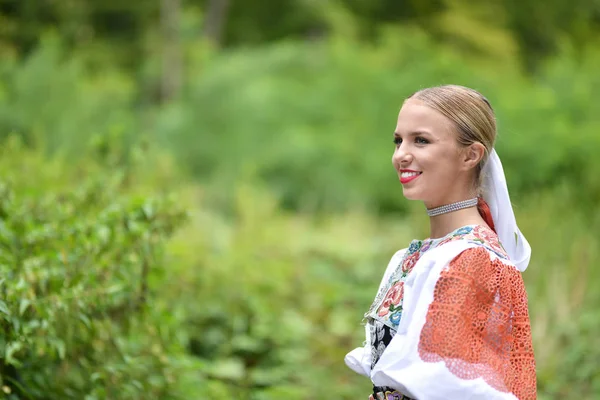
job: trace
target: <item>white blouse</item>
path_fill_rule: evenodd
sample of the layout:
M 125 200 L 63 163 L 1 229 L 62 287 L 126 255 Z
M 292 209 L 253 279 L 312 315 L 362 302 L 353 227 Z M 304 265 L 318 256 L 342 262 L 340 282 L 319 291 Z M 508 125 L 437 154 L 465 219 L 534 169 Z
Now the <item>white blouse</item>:
M 473 225 L 460 228 L 440 239 L 414 240 L 408 249 L 400 250 L 391 258 L 380 285 L 377 296 L 366 316 L 365 345 L 348 353 L 344 361 L 354 371 L 370 378 L 375 386 L 392 388 L 414 399 L 421 400 L 464 399 L 500 400 L 511 399 L 528 400 L 536 398 L 536 377 L 526 294 L 521 275 L 508 258 L 494 232 L 487 227 Z M 394 330 L 395 334 L 372 369 L 371 326 L 376 320 Z

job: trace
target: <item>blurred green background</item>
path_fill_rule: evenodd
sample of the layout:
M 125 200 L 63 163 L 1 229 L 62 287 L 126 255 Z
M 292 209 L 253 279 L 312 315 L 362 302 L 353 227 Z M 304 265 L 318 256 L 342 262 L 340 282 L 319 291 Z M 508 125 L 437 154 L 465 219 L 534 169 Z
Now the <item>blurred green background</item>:
M 600 233 L 600 3 L 596 0 L 499 0 L 491 2 L 460 0 L 127 0 L 0 0 L 0 397 L 8 399 L 253 399 L 367 399 L 371 382 L 344 367 L 344 354 L 364 341 L 361 321 L 391 255 L 411 240 L 428 236 L 428 222 L 420 204 L 405 201 L 391 165 L 392 133 L 403 98 L 421 88 L 450 82 L 479 89 L 493 103 L 499 122 L 498 152 L 502 158 L 518 220 L 533 249 L 532 262 L 524 275 L 529 295 L 540 399 L 600 399 Z

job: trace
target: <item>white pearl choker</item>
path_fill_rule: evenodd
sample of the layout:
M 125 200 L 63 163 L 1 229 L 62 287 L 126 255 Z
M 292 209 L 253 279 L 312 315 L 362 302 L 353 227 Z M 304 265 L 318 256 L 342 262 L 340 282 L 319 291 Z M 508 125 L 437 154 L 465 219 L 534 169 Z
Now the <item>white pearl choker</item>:
M 461 201 L 445 205 L 440 206 L 432 209 L 427 209 L 427 214 L 431 217 L 459 210 L 476 206 L 478 203 L 478 199 L 476 196 L 475 198 Z

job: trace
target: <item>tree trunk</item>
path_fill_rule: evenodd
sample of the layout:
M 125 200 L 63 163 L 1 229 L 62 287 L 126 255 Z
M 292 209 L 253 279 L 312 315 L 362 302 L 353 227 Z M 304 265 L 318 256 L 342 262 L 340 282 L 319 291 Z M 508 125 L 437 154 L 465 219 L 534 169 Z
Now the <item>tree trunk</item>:
M 228 12 L 231 0 L 209 0 L 206 15 L 204 29 L 204 35 L 209 41 L 218 46 L 221 44 L 223 29 L 225 25 Z
M 161 97 L 162 101 L 168 101 L 179 96 L 181 88 L 182 72 L 182 58 L 180 38 L 180 22 L 181 4 L 180 0 L 161 0 L 161 15 L 162 41 L 163 46 L 162 59 L 161 90 Z

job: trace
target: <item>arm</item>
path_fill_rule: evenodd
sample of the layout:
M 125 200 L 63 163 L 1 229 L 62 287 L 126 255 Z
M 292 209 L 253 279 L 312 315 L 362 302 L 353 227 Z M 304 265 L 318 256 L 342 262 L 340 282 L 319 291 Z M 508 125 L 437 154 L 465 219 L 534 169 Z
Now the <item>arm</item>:
M 356 348 L 347 354 L 344 360 L 347 366 L 355 372 L 368 377 L 370 376 L 371 368 L 371 351 L 369 326 L 368 323 L 365 327 L 365 334 L 366 340 L 363 346 Z M 402 249 L 395 253 L 390 260 L 387 266 L 382 279 L 380 283 L 378 291 L 381 290 L 387 280 L 401 261 L 406 249 Z
M 519 272 L 513 267 L 490 255 L 483 247 L 474 247 L 463 251 L 447 263 L 430 260 L 430 268 L 422 267 L 405 289 L 405 304 L 408 310 L 404 313 L 398 333 L 374 369 L 372 378 L 375 384 L 394 387 L 419 400 L 452 399 L 513 399 L 528 400 L 536 398 L 535 365 L 533 355 L 525 289 Z

